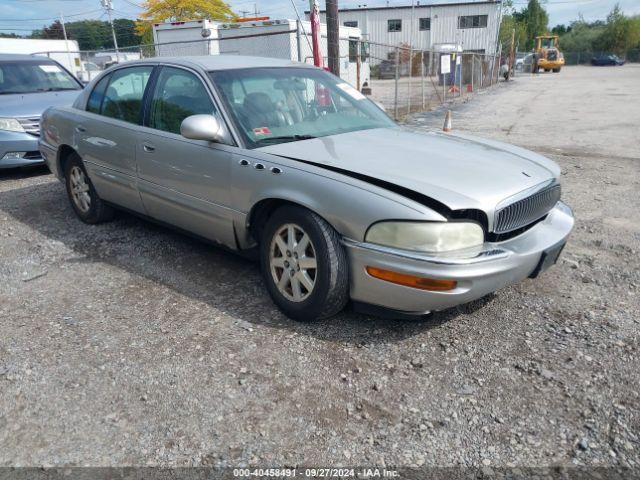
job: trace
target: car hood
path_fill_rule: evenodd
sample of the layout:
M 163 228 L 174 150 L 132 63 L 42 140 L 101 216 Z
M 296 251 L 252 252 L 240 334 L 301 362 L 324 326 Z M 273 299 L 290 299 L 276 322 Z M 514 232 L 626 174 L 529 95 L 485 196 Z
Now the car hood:
M 0 95 L 0 117 L 39 117 L 48 107 L 71 106 L 82 90 L 74 90 L 72 91 L 45 92 L 18 94 Z
M 462 134 L 442 133 L 438 132 L 418 133 L 402 128 L 385 128 L 360 131 L 308 140 L 261 147 L 260 151 L 312 163 L 332 169 L 341 169 L 346 175 L 350 172 L 394 184 L 432 198 L 453 210 L 475 208 L 490 212 L 501 202 L 524 191 L 554 180 L 560 175 L 560 169 L 553 161 L 527 150 L 507 144 Z

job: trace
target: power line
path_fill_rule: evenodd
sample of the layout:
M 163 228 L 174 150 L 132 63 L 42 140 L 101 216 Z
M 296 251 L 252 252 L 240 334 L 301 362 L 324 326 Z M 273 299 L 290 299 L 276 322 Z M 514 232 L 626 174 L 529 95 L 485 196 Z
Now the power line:
M 125 2 L 124 3 L 128 4 L 137 8 L 144 9 L 144 7 L 132 1 L 128 0 L 121 0 Z
M 55 20 L 59 17 L 50 17 L 48 18 L 41 18 L 19 19 L 0 19 L 0 21 L 9 22 L 18 22 L 41 21 L 46 21 Z M 68 14 L 67 17 L 73 17 L 85 15 L 102 11 L 103 10 L 90 10 L 92 11 L 80 12 L 72 14 Z

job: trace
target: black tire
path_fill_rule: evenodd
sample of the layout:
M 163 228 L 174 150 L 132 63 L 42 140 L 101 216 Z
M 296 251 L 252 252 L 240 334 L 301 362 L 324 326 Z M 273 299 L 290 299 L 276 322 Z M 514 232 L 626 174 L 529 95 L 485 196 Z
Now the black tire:
M 561 69 L 562 68 L 556 68 L 554 69 L 553 70 L 554 73 L 559 73 Z
M 306 209 L 292 205 L 281 207 L 272 214 L 262 231 L 260 245 L 260 260 L 262 273 L 268 290 L 274 302 L 284 314 L 295 320 L 308 322 L 333 316 L 344 308 L 349 298 L 349 269 L 347 257 L 338 234 L 326 221 L 316 214 Z M 287 224 L 294 224 L 300 227 L 309 237 L 313 246 L 317 267 L 315 271 L 315 283 L 307 298 L 301 301 L 292 301 L 280 292 L 271 270 L 270 255 L 274 236 Z
M 65 184 L 69 200 L 73 209 L 76 214 L 84 223 L 91 224 L 96 224 L 112 220 L 115 214 L 114 209 L 105 203 L 98 195 L 87 173 L 83 163 L 79 155 L 72 152 L 65 165 Z M 73 170 L 78 168 L 83 172 L 88 188 L 88 193 L 90 200 L 89 208 L 85 211 L 77 205 L 72 192 L 72 182 L 71 178 Z

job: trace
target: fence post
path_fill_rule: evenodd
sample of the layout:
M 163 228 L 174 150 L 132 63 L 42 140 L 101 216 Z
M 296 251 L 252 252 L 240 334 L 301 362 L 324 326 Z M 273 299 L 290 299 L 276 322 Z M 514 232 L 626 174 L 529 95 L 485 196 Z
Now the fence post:
M 472 54 L 471 61 L 472 66 L 471 67 L 471 89 L 472 93 L 475 93 L 474 86 L 474 81 L 475 61 L 475 54 Z
M 395 68 L 396 66 L 395 75 L 395 81 L 394 104 L 394 116 L 397 121 L 398 117 L 398 100 L 399 78 L 399 61 L 400 63 L 399 47 L 396 47 L 395 50 L 396 63 Z
M 442 77 L 443 81 L 443 105 L 446 101 L 446 94 L 447 76 L 449 74 L 445 74 L 441 72 Z M 440 61 L 441 62 L 442 62 L 441 58 Z
M 425 110 L 425 79 L 424 58 L 424 50 L 422 50 L 421 53 L 421 88 L 422 106 L 422 110 Z
M 361 54 L 362 44 L 361 40 L 358 40 L 356 44 L 356 57 L 357 79 L 357 91 L 361 91 L 362 86 L 361 85 Z
M 299 19 L 298 19 L 296 23 L 296 32 L 297 54 L 297 58 L 298 62 L 302 62 L 301 38 L 301 32 L 300 34 L 301 27 L 301 23 Z
M 462 53 L 459 53 L 458 59 L 459 57 L 460 61 L 460 65 L 459 82 L 459 98 L 462 97 L 462 87 L 463 67 L 463 58 Z
M 412 83 L 412 75 L 413 53 L 412 46 L 409 51 L 409 65 L 408 88 L 408 97 L 407 110 L 407 114 L 411 114 L 411 105 Z

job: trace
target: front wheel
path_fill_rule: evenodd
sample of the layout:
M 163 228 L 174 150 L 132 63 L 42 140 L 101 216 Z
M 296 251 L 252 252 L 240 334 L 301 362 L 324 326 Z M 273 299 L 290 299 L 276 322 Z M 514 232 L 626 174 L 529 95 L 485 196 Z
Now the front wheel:
M 555 73 L 559 73 L 561 69 L 560 67 L 558 68 L 554 68 L 553 71 Z
M 348 301 L 349 287 L 349 278 L 347 257 L 337 232 L 322 218 L 309 210 L 295 206 L 286 206 L 278 209 L 269 219 L 261 235 L 260 256 L 262 272 L 268 290 L 274 302 L 288 316 L 299 321 L 311 321 L 332 316 L 341 311 Z
M 65 183 L 68 196 L 72 206 L 78 217 L 84 222 L 90 224 L 95 224 L 111 220 L 114 216 L 114 212 L 113 208 L 105 204 L 98 195 L 91 181 L 88 176 L 80 156 L 74 153 L 67 161 L 65 167 Z

